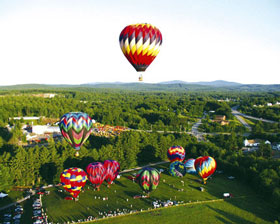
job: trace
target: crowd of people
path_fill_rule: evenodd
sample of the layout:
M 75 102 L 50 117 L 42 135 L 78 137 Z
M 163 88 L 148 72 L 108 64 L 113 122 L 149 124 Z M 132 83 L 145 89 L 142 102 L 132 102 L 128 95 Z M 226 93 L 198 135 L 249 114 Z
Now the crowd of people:
M 104 125 L 99 123 L 94 123 L 93 126 L 93 133 L 95 136 L 110 137 L 116 136 L 120 134 L 122 132 L 128 130 L 128 128 L 127 127 L 117 126 Z

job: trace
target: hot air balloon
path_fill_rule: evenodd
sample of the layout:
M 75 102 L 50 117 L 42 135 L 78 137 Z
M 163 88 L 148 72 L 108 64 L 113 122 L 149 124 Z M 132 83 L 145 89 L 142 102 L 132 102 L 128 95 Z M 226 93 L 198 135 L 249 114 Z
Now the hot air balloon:
M 159 52 L 162 41 L 162 35 L 159 29 L 152 25 L 145 23 L 140 24 L 134 24 L 126 26 L 121 32 L 119 39 L 121 49 L 123 53 L 127 59 L 136 70 L 138 72 L 144 72 L 147 68 L 152 62 L 155 58 Z M 139 76 L 139 81 L 143 81 L 142 75 Z
M 143 191 L 144 191 L 149 194 L 151 191 L 156 189 L 159 183 L 160 179 L 160 174 L 158 170 L 154 168 L 146 167 L 139 171 L 137 175 L 136 174 L 136 179 Z
M 186 172 L 189 173 L 196 173 L 196 170 L 194 165 L 195 159 L 192 158 L 187 160 L 184 162 L 185 169 L 186 167 Z
M 105 160 L 104 163 L 104 167 L 106 171 L 106 173 L 105 180 L 106 180 L 108 184 L 112 184 L 113 180 L 114 181 L 118 174 L 120 169 L 120 165 L 117 161 L 113 160 Z
M 106 176 L 106 170 L 103 164 L 99 162 L 94 162 L 96 163 L 91 163 L 87 166 L 86 171 L 87 172 L 89 181 L 93 184 L 94 188 L 97 188 L 98 191 Z
M 198 157 L 195 161 L 194 165 L 197 172 L 203 180 L 204 184 L 206 184 L 206 180 L 215 172 L 216 168 L 216 163 L 215 159 L 209 156 L 206 156 L 202 157 Z
M 87 139 L 92 131 L 92 126 L 93 122 L 91 118 L 86 113 L 78 112 L 71 112 L 63 115 L 60 120 L 59 124 L 60 130 L 64 138 L 71 146 L 77 150 L 75 154 L 75 157 L 79 155 L 78 151 L 83 144 Z
M 179 146 L 173 146 L 169 148 L 167 152 L 168 160 L 169 158 L 170 162 L 178 161 L 182 162 L 184 160 L 185 156 L 185 149 L 183 147 Z
M 87 175 L 85 171 L 80 168 L 75 168 L 70 168 L 66 169 L 62 172 L 60 176 L 60 180 L 62 185 L 65 189 L 67 191 L 75 198 L 78 196 L 82 189 L 85 185 L 87 180 Z
M 186 169 L 184 165 L 184 163 L 177 161 L 171 163 L 169 168 L 169 172 L 172 176 L 183 177 L 186 173 Z

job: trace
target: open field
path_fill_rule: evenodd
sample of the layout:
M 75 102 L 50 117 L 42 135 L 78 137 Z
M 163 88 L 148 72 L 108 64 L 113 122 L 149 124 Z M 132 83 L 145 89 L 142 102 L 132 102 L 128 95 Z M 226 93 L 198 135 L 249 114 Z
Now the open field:
M 156 190 L 150 194 L 150 198 L 133 199 L 133 196 L 142 194 L 139 185 L 126 178 L 129 174 L 124 175 L 108 189 L 104 183 L 99 192 L 95 191 L 88 183 L 85 188 L 85 191 L 80 194 L 79 201 L 67 201 L 63 198 L 69 194 L 57 191 L 62 188 L 51 188 L 51 194 L 43 197 L 43 206 L 47 213 L 50 221 L 62 223 L 73 220 L 85 219 L 89 216 L 98 217 L 100 218 L 106 213 L 117 211 L 129 210 L 146 210 L 152 207 L 152 201 L 159 200 L 163 201 L 170 200 L 189 202 L 190 204 L 183 206 L 161 209 L 154 211 L 149 211 L 137 214 L 100 221 L 97 223 L 147 223 L 156 223 L 160 222 L 169 223 L 270 223 L 274 221 L 277 214 L 275 210 L 252 191 L 248 186 L 244 185 L 237 180 L 228 180 L 226 176 L 222 174 L 218 174 L 208 181 L 207 185 L 203 186 L 199 181 L 197 176 L 188 174 L 183 178 L 170 177 L 167 173 L 162 173 L 160 184 Z M 225 191 L 233 194 L 234 198 L 223 201 L 202 203 L 204 204 L 190 203 L 193 202 L 220 199 Z M 205 192 L 198 191 L 200 186 L 205 187 Z M 109 200 L 101 200 L 107 196 Z M 184 217 L 184 219 L 178 218 L 179 217 Z

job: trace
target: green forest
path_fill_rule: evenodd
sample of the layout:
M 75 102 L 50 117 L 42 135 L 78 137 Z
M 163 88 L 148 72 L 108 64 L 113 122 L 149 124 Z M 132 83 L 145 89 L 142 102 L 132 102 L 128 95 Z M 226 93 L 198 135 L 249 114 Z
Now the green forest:
M 185 92 L 138 91 L 115 89 L 108 89 L 82 88 L 67 90 L 52 89 L 48 90 L 1 90 L 0 98 L 0 191 L 7 191 L 16 186 L 28 186 L 32 187 L 59 182 L 59 176 L 63 169 L 75 166 L 84 169 L 91 162 L 112 159 L 119 161 L 122 170 L 153 162 L 167 160 L 166 152 L 171 145 L 182 145 L 186 151 L 186 158 L 192 158 L 209 155 L 215 158 L 217 162 L 217 169 L 234 176 L 251 186 L 267 200 L 280 208 L 280 160 L 272 159 L 272 149 L 262 144 L 259 151 L 245 155 L 241 150 L 244 139 L 243 134 L 247 130 L 242 126 L 237 124 L 231 113 L 231 107 L 238 104 L 243 112 L 266 117 L 263 113 L 263 107 L 254 107 L 257 113 L 248 109 L 250 105 L 280 102 L 280 92 L 247 93 L 199 92 L 195 91 Z M 21 131 L 24 120 L 15 121 L 9 118 L 24 116 L 42 116 L 59 120 L 62 115 L 71 111 L 80 111 L 88 113 L 91 118 L 103 124 L 126 126 L 140 131 L 130 130 L 112 138 L 99 137 L 91 135 L 81 149 L 79 158 L 74 157 L 74 150 L 65 140 L 59 141 L 49 140 L 47 145 L 38 145 L 30 147 L 24 147 L 17 144 L 19 140 L 25 141 Z M 199 141 L 193 136 L 187 133 L 198 119 L 207 113 L 202 125 L 203 130 L 207 132 L 227 132 L 229 135 L 208 135 L 205 141 Z M 261 137 L 280 142 L 279 125 L 274 125 L 274 136 L 267 133 L 268 127 L 261 123 L 256 122 L 251 135 Z M 215 115 L 226 115 L 227 119 L 235 122 L 225 127 L 210 123 L 209 111 L 215 111 Z M 273 114 L 270 118 L 279 122 L 280 107 L 276 107 L 271 110 Z M 48 93 L 51 92 L 57 95 L 53 98 L 43 98 L 34 95 L 41 93 Z M 14 128 L 9 132 L 7 125 Z M 163 131 L 162 133 L 155 132 L 158 130 Z M 171 133 L 167 131 L 174 131 L 177 133 Z

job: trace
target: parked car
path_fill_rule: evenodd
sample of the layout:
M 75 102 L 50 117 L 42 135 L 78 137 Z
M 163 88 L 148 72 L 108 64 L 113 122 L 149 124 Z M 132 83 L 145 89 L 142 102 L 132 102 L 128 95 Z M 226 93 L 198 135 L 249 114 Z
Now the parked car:
M 33 207 L 34 211 L 35 210 L 41 209 L 41 206 L 36 206 L 38 207 Z
M 35 202 L 35 204 L 34 202 L 32 206 L 35 207 L 41 207 L 41 203 L 37 202 Z
M 16 214 L 13 218 L 14 220 L 19 219 L 21 218 L 21 214 Z
M 11 218 L 12 215 L 7 213 L 8 214 L 4 214 L 4 218 Z
M 39 216 L 40 215 L 41 217 L 41 212 L 42 214 L 41 210 L 33 210 L 33 215 L 36 216 L 36 215 Z

